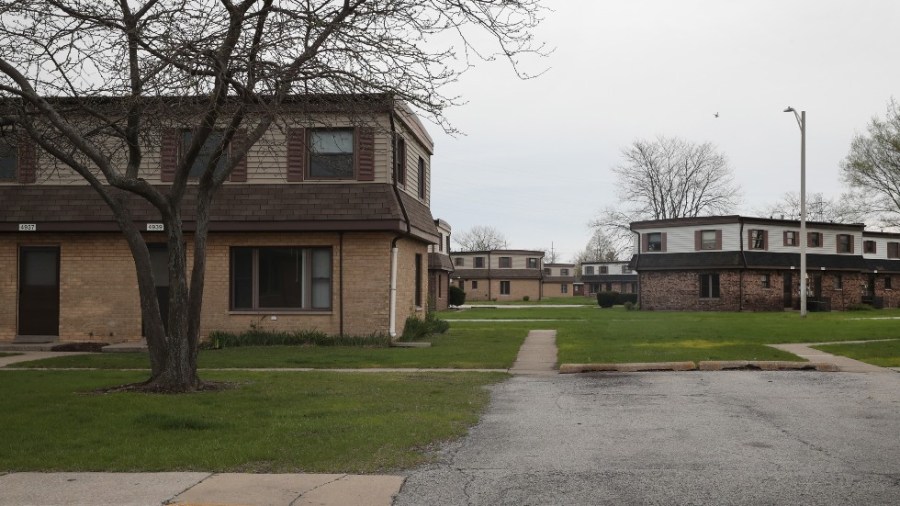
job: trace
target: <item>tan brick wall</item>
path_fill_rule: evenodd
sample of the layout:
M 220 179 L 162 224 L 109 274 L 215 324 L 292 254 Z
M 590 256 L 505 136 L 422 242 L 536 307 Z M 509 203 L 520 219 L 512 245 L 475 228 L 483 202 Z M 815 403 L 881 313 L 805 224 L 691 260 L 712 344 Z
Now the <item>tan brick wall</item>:
M 543 297 L 570 297 L 574 295 L 573 283 L 549 282 L 543 282 Z M 563 284 L 567 285 L 567 293 L 562 293 L 561 286 Z
M 450 277 L 449 273 L 445 271 L 433 270 L 428 273 L 429 304 L 433 304 L 434 309 L 438 311 L 442 311 L 447 309 L 449 305 L 448 296 Z
M 460 287 L 466 292 L 466 301 L 476 301 L 489 300 L 489 280 L 485 278 L 486 279 L 466 279 L 464 285 Z M 475 281 L 479 284 L 477 289 L 472 289 L 472 281 Z M 460 286 L 459 280 L 453 280 L 453 282 L 456 286 Z
M 494 279 L 490 281 L 491 285 L 491 298 L 498 301 L 511 300 L 522 300 L 527 295 L 531 301 L 540 300 L 541 294 L 541 281 L 536 279 L 518 279 L 504 280 Z M 500 281 L 510 281 L 510 295 L 501 295 L 500 290 Z
M 341 286 L 343 282 L 344 333 L 358 335 L 387 332 L 389 319 L 390 246 L 394 235 L 389 233 L 345 233 L 343 243 L 343 281 L 341 277 L 341 242 L 339 233 L 256 233 L 252 234 L 214 234 L 209 237 L 203 312 L 201 322 L 201 337 L 213 330 L 242 331 L 253 325 L 272 330 L 314 329 L 333 334 L 340 333 Z M 133 261 L 124 239 L 116 233 L 98 234 L 11 234 L 0 236 L 0 340 L 11 341 L 17 332 L 18 249 L 20 245 L 55 245 L 60 247 L 60 340 L 120 342 L 141 339 L 141 315 Z M 308 313 L 270 312 L 230 312 L 230 291 L 229 284 L 230 246 L 288 246 L 330 246 L 332 250 L 332 310 Z M 414 307 L 415 253 L 421 253 L 423 261 L 422 286 L 423 306 L 427 306 L 428 281 L 426 244 L 403 238 L 398 243 L 398 299 L 397 332 L 401 331 L 406 317 L 414 313 L 423 318 L 426 309 Z

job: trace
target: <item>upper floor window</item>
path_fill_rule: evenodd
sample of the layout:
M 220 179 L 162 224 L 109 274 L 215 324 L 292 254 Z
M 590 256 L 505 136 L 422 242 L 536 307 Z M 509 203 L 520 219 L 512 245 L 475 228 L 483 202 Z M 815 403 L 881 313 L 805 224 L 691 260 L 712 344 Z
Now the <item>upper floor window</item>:
M 477 268 L 484 268 L 484 257 L 474 257 L 474 267 Z
M 17 180 L 18 152 L 17 146 L 13 140 L 5 137 L 0 137 L 0 181 L 13 181 Z
M 223 142 L 224 138 L 224 132 L 220 130 L 213 130 L 209 134 L 200 149 L 190 168 L 188 175 L 189 178 L 199 178 L 203 174 L 211 160 Z M 190 129 L 182 132 L 182 153 L 186 153 L 190 147 L 193 140 L 193 133 Z M 229 150 L 226 146 L 216 164 L 215 170 L 218 171 L 224 170 L 228 163 L 229 155 Z
M 560 275 L 563 276 L 568 276 L 569 274 L 569 269 L 567 268 L 561 268 L 560 271 Z
M 875 254 L 877 251 L 876 241 L 872 240 L 867 240 L 863 242 L 864 249 L 864 253 L 869 254 Z
M 464 258 L 460 257 L 455 257 L 454 260 L 455 266 L 464 266 Z
M 607 274 L 608 272 L 608 266 L 600 266 L 599 269 L 599 273 L 602 274 Z
M 900 243 L 896 242 L 887 242 L 887 258 L 900 258 Z
M 784 246 L 799 246 L 798 236 L 798 232 L 794 231 L 784 231 L 784 240 L 783 242 Z
M 818 232 L 808 232 L 808 240 L 807 247 L 822 247 L 822 233 Z
M 836 239 L 836 249 L 837 253 L 853 253 L 854 250 L 853 245 L 853 236 L 849 234 L 837 234 Z
M 538 258 L 530 257 L 528 258 L 527 259 L 527 267 L 530 268 L 536 269 L 539 265 Z
M 647 251 L 662 251 L 662 233 L 658 232 L 653 233 L 648 233 L 646 237 L 647 237 Z
M 710 250 L 719 249 L 718 244 L 718 231 L 714 230 L 701 230 L 700 233 L 700 250 Z
M 754 250 L 763 250 L 767 249 L 767 234 L 765 230 L 755 230 L 749 230 L 749 249 Z
M 543 271 L 544 275 L 550 276 L 552 271 L 551 270 L 550 268 L 544 268 Z
M 586 266 L 585 269 L 585 275 L 593 275 L 594 273 L 594 266 Z
M 309 177 L 325 179 L 350 179 L 354 177 L 354 138 L 352 129 L 310 129 L 308 150 L 309 156 Z
M 625 264 L 621 266 L 621 272 L 624 274 L 628 274 L 632 272 L 630 268 L 629 268 L 627 264 Z
M 419 156 L 418 161 L 418 195 L 419 199 L 424 200 L 426 195 L 426 190 L 427 184 L 426 177 L 425 162 L 423 158 Z
M 502 268 L 511 268 L 511 257 L 499 257 L 499 267 Z

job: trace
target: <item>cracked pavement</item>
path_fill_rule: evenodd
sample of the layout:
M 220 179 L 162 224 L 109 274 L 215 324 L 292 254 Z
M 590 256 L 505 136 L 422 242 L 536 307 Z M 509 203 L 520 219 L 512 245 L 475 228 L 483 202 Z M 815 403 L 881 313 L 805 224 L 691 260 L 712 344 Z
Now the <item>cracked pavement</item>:
M 464 439 L 447 444 L 436 455 L 436 463 L 411 471 L 394 504 L 398 506 L 431 504 L 454 505 L 736 504 L 900 504 L 900 374 L 890 371 L 863 374 L 847 373 L 730 371 L 571 375 L 514 378 L 492 387 L 492 402 L 479 424 Z

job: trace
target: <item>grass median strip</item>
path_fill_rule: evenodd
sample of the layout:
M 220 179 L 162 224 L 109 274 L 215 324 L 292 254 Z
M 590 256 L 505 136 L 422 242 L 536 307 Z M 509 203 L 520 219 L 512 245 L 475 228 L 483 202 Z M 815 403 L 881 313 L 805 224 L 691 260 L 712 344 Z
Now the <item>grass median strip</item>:
M 142 379 L 142 373 L 115 371 L 0 371 L 0 398 L 5 409 L 0 410 L 0 424 L 4 433 L 4 451 L 0 453 L 0 471 L 145 471 L 326 472 L 372 473 L 411 467 L 425 462 L 425 451 L 441 441 L 463 435 L 477 420 L 489 397 L 486 386 L 508 377 L 499 373 L 345 374 L 323 372 L 297 373 L 209 372 L 204 379 L 234 383 L 236 388 L 188 395 L 161 395 L 126 393 L 95 394 L 94 390 Z
M 882 367 L 900 367 L 900 340 L 893 340 L 891 341 L 884 341 L 864 343 L 840 344 L 817 345 L 812 347 L 819 350 L 836 355 L 844 356 L 870 364 Z

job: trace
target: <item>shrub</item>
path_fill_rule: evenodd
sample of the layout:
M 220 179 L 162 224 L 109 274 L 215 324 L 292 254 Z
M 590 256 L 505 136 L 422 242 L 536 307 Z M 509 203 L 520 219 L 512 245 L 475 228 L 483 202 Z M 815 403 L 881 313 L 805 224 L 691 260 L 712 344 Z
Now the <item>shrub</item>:
M 399 340 L 402 341 L 415 341 L 423 339 L 433 334 L 442 334 L 446 332 L 450 326 L 449 322 L 440 319 L 432 312 L 428 312 L 423 320 L 411 315 L 406 321 L 403 332 Z
M 620 293 L 617 298 L 616 304 L 625 304 L 629 302 L 635 305 L 637 304 L 637 293 Z
M 107 346 L 109 343 L 101 342 L 72 342 L 68 343 L 65 343 L 52 346 L 50 351 L 59 352 L 101 352 L 103 347 Z
M 201 344 L 202 349 L 219 349 L 227 347 L 291 345 L 298 346 L 355 346 L 386 347 L 390 345 L 390 337 L 384 334 L 373 334 L 365 336 L 331 335 L 316 330 L 288 331 L 273 331 L 254 328 L 240 333 L 217 331 L 209 333 L 208 340 Z
M 625 301 L 624 303 L 624 307 L 627 311 L 631 311 L 637 309 L 638 309 L 638 305 L 630 301 Z
M 611 307 L 617 302 L 618 298 L 618 292 L 597 292 L 597 299 L 599 307 L 607 308 Z
M 466 294 L 464 290 L 457 286 L 450 285 L 448 289 L 448 301 L 449 305 L 456 306 L 460 306 L 464 304 L 466 299 Z
M 868 304 L 852 304 L 847 307 L 848 312 L 849 311 L 867 311 L 874 310 L 873 306 L 872 306 Z
M 526 302 L 530 300 L 530 297 L 528 295 L 524 295 L 522 300 Z

